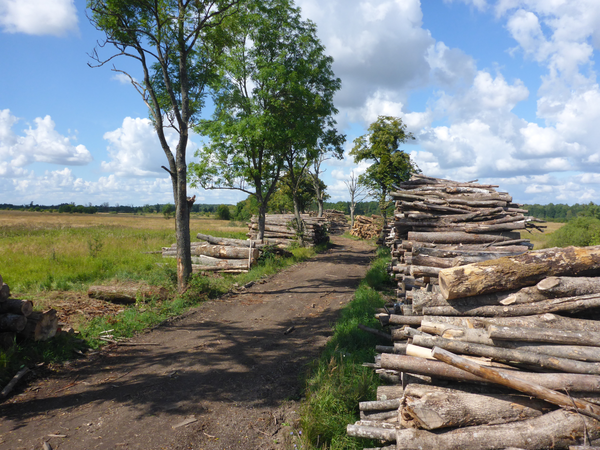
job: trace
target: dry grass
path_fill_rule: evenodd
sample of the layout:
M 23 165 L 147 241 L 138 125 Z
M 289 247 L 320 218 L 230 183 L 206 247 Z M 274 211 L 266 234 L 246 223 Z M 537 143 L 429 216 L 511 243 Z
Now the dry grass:
M 527 231 L 521 231 L 521 238 L 525 239 L 529 239 L 534 245 L 534 249 L 539 249 L 546 248 L 550 235 L 556 231 L 560 228 L 566 224 L 563 223 L 547 222 L 541 225 L 546 226 L 546 228 L 542 234 L 538 231 L 533 231 L 530 233 Z

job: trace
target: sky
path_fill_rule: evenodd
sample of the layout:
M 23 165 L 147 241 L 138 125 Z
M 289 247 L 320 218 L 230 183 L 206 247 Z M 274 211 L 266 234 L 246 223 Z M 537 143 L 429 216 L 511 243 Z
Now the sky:
M 304 17 L 315 22 L 326 52 L 334 58 L 333 70 L 343 83 L 335 98 L 339 131 L 347 136 L 344 159 L 327 161 L 324 179 L 332 202 L 350 199 L 345 181 L 367 169 L 365 164 L 356 165 L 348 154 L 356 140 L 379 115 L 399 116 L 416 139 L 402 147 L 426 176 L 499 185 L 498 190 L 511 193 L 516 203 L 600 203 L 600 94 L 595 65 L 600 59 L 600 0 L 295 0 Z M 107 66 L 92 68 L 90 54 L 104 35 L 93 28 L 86 17 L 85 0 L 0 0 L 0 203 L 49 205 L 62 203 L 140 205 L 173 202 L 171 183 L 162 167 L 167 161 L 151 125 L 143 100 L 128 81 Z M 247 195 L 230 191 L 189 189 L 198 204 L 236 203 Z M 124 58 L 113 61 L 117 68 L 139 75 L 139 66 Z M 192 162 L 202 137 L 192 136 L 187 158 Z

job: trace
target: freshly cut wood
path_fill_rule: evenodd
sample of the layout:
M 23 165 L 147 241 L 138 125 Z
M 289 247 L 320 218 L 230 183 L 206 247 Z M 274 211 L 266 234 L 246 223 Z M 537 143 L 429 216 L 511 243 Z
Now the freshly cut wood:
M 417 384 L 409 384 L 405 390 L 405 399 L 400 412 L 400 424 L 404 427 L 420 428 L 430 430 L 442 428 L 474 426 L 483 424 L 492 425 L 523 420 L 539 416 L 553 409 L 546 402 L 522 396 L 481 393 L 477 394 L 447 388 Z
M 490 317 L 513 316 L 524 316 L 567 311 L 570 312 L 577 312 L 600 307 L 600 294 L 592 294 L 587 296 L 571 297 L 539 301 L 534 303 L 502 306 L 484 306 L 476 308 L 446 307 L 424 307 L 422 312 L 426 315 L 445 316 L 461 315 Z
M 579 331 L 554 330 L 542 328 L 528 328 L 502 327 L 491 325 L 488 328 L 488 333 L 492 339 L 532 342 L 539 342 L 571 345 L 590 346 L 600 347 L 600 333 L 589 331 L 577 332 Z
M 473 234 L 462 232 L 445 232 L 441 233 L 431 232 L 408 232 L 408 241 L 416 241 L 439 244 L 470 244 L 475 243 L 479 244 L 492 243 L 497 243 L 511 240 L 512 238 L 499 235 Z
M 475 328 L 470 328 L 467 326 L 461 326 L 438 321 L 439 317 L 435 317 L 433 321 L 426 317 L 422 322 L 420 328 L 422 332 L 441 336 L 442 338 L 457 340 L 466 342 L 483 344 L 488 345 L 494 345 L 494 341 L 489 336 L 487 329 Z
M 561 275 L 570 276 L 595 270 L 600 270 L 600 245 L 591 247 L 578 247 L 556 248 L 535 251 L 512 257 L 504 257 L 494 260 L 453 268 L 443 269 L 439 275 L 440 289 L 445 298 L 452 299 L 518 288 L 533 285 L 550 275 L 555 276 Z
M 548 277 L 541 281 L 536 286 L 537 290 L 541 292 L 547 297 L 565 297 L 578 296 L 597 293 L 600 293 L 600 283 L 597 277 Z
M 559 409 L 532 419 L 505 424 L 495 425 L 484 425 L 461 428 L 444 433 L 436 433 L 424 430 L 412 429 L 401 429 L 397 431 L 396 441 L 396 450 L 434 449 L 439 450 L 472 450 L 517 448 L 525 450 L 566 449 L 571 445 L 576 444 L 587 434 L 592 440 L 600 436 L 600 428 L 594 419 Z
M 381 368 L 421 375 L 454 380 L 483 383 L 488 382 L 483 378 L 475 375 L 442 362 L 407 356 L 383 353 L 381 357 Z M 600 392 L 600 377 L 595 375 L 554 373 L 537 373 L 518 371 L 518 377 L 526 381 L 535 382 L 549 389 L 560 390 L 567 389 L 571 392 Z M 513 373 L 515 372 L 502 369 L 494 369 L 502 373 Z
M 58 328 L 58 323 L 57 310 L 51 309 L 43 312 L 35 311 L 26 319 L 27 323 L 24 330 L 20 334 L 24 335 L 27 338 L 37 341 L 41 341 L 50 339 L 55 335 Z
M 3 302 L 7 300 L 10 296 L 10 290 L 9 286 L 5 283 L 0 283 L 0 302 Z
M 88 297 L 118 303 L 133 304 L 139 299 L 143 300 L 155 298 L 155 299 L 166 300 L 169 298 L 169 293 L 165 288 L 153 286 L 105 286 L 100 285 L 96 286 L 91 286 L 88 290 Z
M 501 372 L 497 369 L 482 366 L 474 362 L 437 347 L 433 347 L 433 354 L 435 358 L 448 364 L 494 383 L 502 385 L 526 394 L 531 395 L 561 407 L 574 408 L 579 412 L 600 421 L 600 405 L 573 398 L 569 396 L 543 386 L 534 382 L 526 380 L 521 377 L 521 372 L 515 375 L 505 372 Z M 596 423 L 596 427 L 600 433 L 600 428 Z
M 27 318 L 20 314 L 15 314 L 7 313 L 5 314 L 0 314 L 0 331 L 19 332 L 23 331 L 27 323 Z
M 571 373 L 592 374 L 600 375 L 600 364 L 578 361 L 572 359 L 553 357 L 546 355 L 525 350 L 503 348 L 487 345 L 470 343 L 430 336 L 418 335 L 413 337 L 413 345 L 430 348 L 437 347 L 457 353 L 492 358 L 497 361 L 511 362 L 519 362 L 538 366 L 544 369 L 548 369 Z
M 261 248 L 263 244 L 260 240 L 247 240 L 216 237 L 209 235 L 198 233 L 196 237 L 201 240 L 208 242 L 215 245 L 222 245 L 242 247 L 250 247 L 251 243 L 253 247 Z
M 33 304 L 30 300 L 8 299 L 5 301 L 0 303 L 0 314 L 5 313 L 19 314 L 28 317 L 33 311 Z

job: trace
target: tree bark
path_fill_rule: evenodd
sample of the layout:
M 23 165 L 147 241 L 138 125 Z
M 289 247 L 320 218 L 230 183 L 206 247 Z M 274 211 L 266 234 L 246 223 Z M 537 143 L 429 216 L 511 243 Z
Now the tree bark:
M 600 283 L 597 277 L 548 277 L 541 281 L 536 286 L 537 290 L 548 298 L 580 296 L 589 294 L 600 293 Z
M 464 427 L 482 425 L 493 425 L 524 420 L 540 416 L 545 412 L 552 410 L 546 402 L 522 396 L 485 393 L 477 394 L 451 389 L 434 386 L 410 384 L 405 389 L 405 400 L 400 412 L 400 424 L 406 428 L 419 428 L 429 430 L 454 427 Z
M 250 247 L 250 243 L 254 247 L 260 248 L 261 244 L 260 241 L 256 241 L 236 239 L 224 238 L 215 237 L 208 235 L 198 233 L 197 238 L 210 243 L 214 245 L 221 246 L 246 247 Z
M 256 260 L 259 256 L 259 250 L 255 248 L 249 249 L 250 248 L 245 248 L 226 246 L 218 246 L 207 245 L 194 247 L 192 254 L 196 256 L 200 255 L 225 259 L 249 259 Z
M 192 257 L 192 262 L 197 265 L 213 266 L 217 267 L 233 269 L 233 268 L 244 269 L 249 269 L 248 265 L 248 261 L 245 259 L 223 259 L 210 257 L 201 255 Z
M 492 339 L 532 342 L 549 343 L 568 345 L 593 346 L 600 347 L 600 333 L 585 330 L 584 332 L 539 328 L 499 327 L 491 324 L 488 328 L 488 333 Z
M 512 238 L 500 235 L 472 234 L 464 232 L 444 232 L 440 233 L 432 232 L 408 232 L 408 240 L 438 244 L 476 244 L 497 243 L 512 240 Z
M 433 361 L 409 356 L 390 354 L 381 354 L 381 368 L 395 370 L 408 373 L 461 381 L 484 383 L 490 382 L 483 378 L 439 361 Z M 514 374 L 518 373 L 518 377 L 524 381 L 535 382 L 549 389 L 560 390 L 567 388 L 571 392 L 600 392 L 600 377 L 593 375 L 579 374 L 519 372 L 500 369 L 494 369 L 501 373 Z
M 505 257 L 494 260 L 444 270 L 439 274 L 441 293 L 448 299 L 452 299 L 499 291 L 514 289 L 535 284 L 548 276 L 567 275 L 571 276 L 594 270 L 600 270 L 600 246 L 579 248 L 575 247 L 555 248 L 531 252 L 522 255 L 511 257 Z
M 579 412 L 600 421 L 600 405 L 573 398 L 569 396 L 545 387 L 540 384 L 521 378 L 521 373 L 513 374 L 502 372 L 490 367 L 485 367 L 467 359 L 453 354 L 440 348 L 433 347 L 433 355 L 435 358 L 453 366 L 485 379 L 493 383 L 499 384 L 529 395 L 532 395 L 555 405 L 569 408 L 574 407 Z M 600 428 L 596 423 L 596 427 L 600 432 Z
M 590 418 L 562 410 L 557 410 L 536 418 L 507 424 L 461 428 L 445 433 L 433 433 L 429 431 L 412 429 L 397 430 L 396 443 L 396 450 L 421 450 L 425 449 L 448 450 L 472 450 L 517 448 L 525 450 L 566 449 L 571 445 L 579 442 L 586 432 L 594 439 L 600 434 L 597 422 Z

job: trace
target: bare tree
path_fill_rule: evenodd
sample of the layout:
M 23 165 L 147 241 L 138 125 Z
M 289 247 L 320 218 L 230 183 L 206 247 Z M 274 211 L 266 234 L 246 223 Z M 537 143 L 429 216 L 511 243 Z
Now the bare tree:
M 368 197 L 369 195 L 367 188 L 359 183 L 359 177 L 355 175 L 353 170 L 350 175 L 350 181 L 344 181 L 347 187 L 350 194 L 350 205 L 351 227 L 352 228 L 354 224 L 354 216 L 355 210 L 357 203 L 362 201 Z

